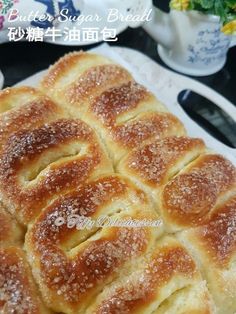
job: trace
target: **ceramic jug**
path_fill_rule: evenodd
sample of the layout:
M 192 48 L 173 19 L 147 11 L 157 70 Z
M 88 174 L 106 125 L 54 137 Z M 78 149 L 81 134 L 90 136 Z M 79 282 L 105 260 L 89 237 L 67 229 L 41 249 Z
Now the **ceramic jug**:
M 153 6 L 151 20 L 147 22 L 142 27 L 158 42 L 158 51 L 161 58 L 167 65 L 176 70 L 183 73 L 196 76 L 203 76 L 215 73 L 223 67 L 226 61 L 228 49 L 236 44 L 236 36 L 229 36 L 221 32 L 221 24 L 218 16 L 208 15 L 195 11 L 181 11 L 171 10 L 170 13 L 165 13 Z

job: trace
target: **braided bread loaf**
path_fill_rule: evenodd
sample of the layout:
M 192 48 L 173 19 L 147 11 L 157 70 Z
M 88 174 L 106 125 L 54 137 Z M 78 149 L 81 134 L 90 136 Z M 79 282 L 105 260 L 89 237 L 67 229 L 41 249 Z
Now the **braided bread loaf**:
M 0 307 L 2 313 L 25 313 L 29 314 L 54 313 L 83 314 L 214 314 L 235 314 L 236 307 L 236 169 L 229 161 L 209 150 L 201 139 L 189 138 L 181 122 L 175 117 L 146 89 L 134 81 L 129 73 L 109 59 L 90 53 L 73 53 L 64 57 L 51 67 L 42 81 L 38 90 L 27 87 L 7 89 L 0 93 Z

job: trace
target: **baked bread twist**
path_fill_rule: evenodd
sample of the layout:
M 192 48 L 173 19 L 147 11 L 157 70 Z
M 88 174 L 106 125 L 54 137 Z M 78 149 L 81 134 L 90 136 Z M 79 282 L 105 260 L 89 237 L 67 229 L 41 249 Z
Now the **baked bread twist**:
M 39 94 L 37 98 L 32 100 L 29 98 L 25 105 L 6 112 L 2 114 L 3 125 L 2 130 L 2 140 L 0 152 L 0 175 L 1 189 L 0 193 L 3 202 L 18 219 L 23 224 L 27 224 L 38 215 L 41 210 L 50 200 L 75 187 L 89 178 L 96 177 L 98 172 L 106 173 L 112 171 L 112 166 L 98 138 L 89 126 L 79 119 L 72 119 L 55 104 L 45 96 Z M 9 92 L 8 89 L 2 93 L 7 95 L 8 99 L 3 99 L 7 102 L 11 101 L 11 92 L 15 98 L 17 94 L 20 100 L 25 101 L 28 95 L 39 93 L 33 89 L 29 91 L 24 88 L 20 88 Z M 6 126 L 4 121 L 9 121 Z
M 180 136 L 185 134 L 185 130 L 182 124 L 176 117 L 169 113 L 165 107 L 148 91 L 142 86 L 134 81 L 130 74 L 125 70 L 108 59 L 88 53 L 72 53 L 59 60 L 49 71 L 48 75 L 41 81 L 41 89 L 64 108 L 69 105 L 71 113 L 81 118 L 94 128 L 102 138 L 111 157 L 115 164 L 123 156 L 142 143 L 152 139 L 160 139 L 172 135 L 176 135 Z
M 236 169 L 229 161 L 206 148 L 202 140 L 187 137 L 183 124 L 175 117 L 148 91 L 136 82 L 127 71 L 107 58 L 89 53 L 72 53 L 61 59 L 49 69 L 40 86 L 40 91 L 26 87 L 8 89 L 0 93 L 0 226 L 3 235 L 0 239 L 0 308 L 3 313 L 19 313 L 118 314 L 210 314 L 233 314 L 236 310 L 236 279 L 235 275 L 236 231 Z M 115 221 L 115 227 L 108 224 Z

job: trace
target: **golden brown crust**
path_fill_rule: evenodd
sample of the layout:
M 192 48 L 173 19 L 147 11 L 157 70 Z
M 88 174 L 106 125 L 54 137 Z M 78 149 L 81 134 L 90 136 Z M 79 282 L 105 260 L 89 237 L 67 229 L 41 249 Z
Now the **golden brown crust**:
M 75 52 L 67 55 L 59 60 L 56 64 L 49 68 L 47 75 L 43 79 L 40 85 L 40 89 L 46 94 L 50 96 L 55 101 L 65 107 L 73 115 L 77 112 L 79 117 L 88 110 L 88 107 L 93 98 L 108 88 L 120 83 L 128 81 L 132 79 L 129 73 L 124 69 L 117 65 L 113 64 L 111 60 L 98 55 L 81 52 Z M 69 102 L 70 106 L 66 106 Z
M 236 230 L 235 226 L 236 218 L 236 198 L 235 193 L 228 198 L 228 199 L 218 206 L 213 209 L 209 216 L 208 220 L 201 226 L 181 232 L 178 236 L 183 243 L 191 253 L 194 258 L 198 260 L 199 267 L 207 280 L 210 291 L 218 308 L 218 313 L 222 314 L 227 313 L 234 313 L 236 309 L 236 275 L 235 263 L 236 253 Z
M 103 65 L 91 67 L 83 73 L 81 75 L 76 82 L 70 85 L 66 91 L 65 96 L 69 103 L 74 105 L 79 103 L 81 106 L 83 101 L 87 101 L 88 96 L 94 99 L 98 95 L 104 91 L 104 89 L 107 89 L 107 86 L 111 86 L 120 83 L 128 81 L 132 79 L 130 75 L 126 70 L 119 66 L 114 64 L 106 64 Z
M 53 66 L 42 82 L 41 87 L 43 91 L 53 97 L 54 100 L 60 103 L 65 107 L 65 104 L 69 104 L 69 112 L 83 118 L 86 122 L 96 129 L 101 136 L 107 147 L 115 163 L 125 154 L 129 152 L 131 148 L 139 146 L 142 143 L 153 138 L 161 138 L 171 135 L 185 135 L 184 127 L 178 119 L 170 114 L 164 114 L 166 111 L 165 107 L 145 88 L 134 81 L 128 72 L 108 59 L 94 55 L 77 53 L 77 54 L 70 55 Z M 47 83 L 45 87 L 45 81 L 53 82 L 50 90 Z M 63 72 L 68 74 L 67 81 L 62 78 Z M 52 73 L 57 73 L 57 79 L 51 79 Z M 65 59 L 66 68 L 60 69 Z M 77 62 L 72 61 L 76 58 Z
M 145 313 L 165 313 L 163 308 L 170 298 L 174 302 L 182 299 L 182 308 L 175 307 L 175 313 L 183 313 L 182 310 L 191 310 L 191 304 L 184 305 L 184 298 L 188 294 L 180 295 L 183 289 L 189 289 L 192 293 L 196 288 L 200 294 L 193 297 L 192 302 L 195 306 L 195 310 L 199 313 L 212 313 L 212 304 L 208 292 L 204 283 L 200 281 L 200 276 L 194 262 L 186 250 L 176 241 L 171 238 L 166 237 L 156 244 L 154 251 L 151 256 L 147 256 L 145 261 L 142 266 L 141 270 L 134 270 L 132 274 L 127 278 L 113 286 L 109 286 L 102 294 L 91 308 L 86 313 L 100 314 L 107 313 L 105 314 L 132 313 L 138 314 Z M 201 290 L 197 288 L 199 284 Z
M 124 160 L 122 160 L 118 167 L 119 172 L 128 174 L 133 178 L 143 184 L 146 188 L 154 191 L 158 191 L 165 184 L 187 163 L 187 164 L 205 150 L 204 142 L 199 139 L 194 139 L 186 137 L 168 137 L 161 140 L 152 140 L 152 142 L 142 146 L 135 150 L 131 151 Z
M 0 91 L 0 112 L 1 114 L 16 107 L 20 106 L 37 98 L 39 95 L 43 96 L 39 91 L 31 87 L 23 86 L 24 87 L 7 88 L 3 90 Z
M 35 276 L 49 307 L 56 311 L 76 313 L 83 313 L 93 299 L 103 288 L 109 282 L 113 280 L 127 267 L 127 263 L 134 262 L 137 257 L 141 256 L 151 248 L 155 240 L 162 232 L 162 224 L 158 227 L 141 227 L 137 228 L 119 227 L 102 227 L 96 226 L 91 230 L 78 230 L 75 225 L 69 228 L 65 223 L 55 224 L 60 219 L 68 222 L 67 218 L 72 214 L 94 219 L 102 215 L 112 216 L 118 220 L 131 218 L 141 220 L 145 218 L 151 221 L 158 221 L 158 216 L 151 211 L 151 207 L 144 193 L 139 190 L 126 179 L 118 176 L 113 175 L 100 178 L 57 200 L 41 214 L 27 235 L 26 246 L 32 267 L 38 269 Z
M 0 92 L 0 146 L 4 144 L 8 137 L 15 132 L 21 130 L 32 129 L 37 127 L 47 122 L 54 120 L 59 117 L 66 114 L 60 108 L 47 97 L 34 88 L 24 87 L 20 87 L 16 88 L 6 89 Z
M 44 306 L 38 295 L 35 284 L 33 282 L 29 266 L 28 266 L 23 252 L 20 248 L 12 247 L 6 248 L 0 248 L 0 309 L 1 313 L 33 314 L 37 314 L 50 313 Z
M 230 162 L 220 155 L 208 154 L 200 157 L 165 186 L 163 190 L 160 207 L 163 215 L 166 221 L 168 220 L 170 224 L 177 225 L 180 227 L 198 225 L 203 223 L 207 219 L 209 214 L 223 195 L 236 187 L 236 169 Z
M 96 313 L 101 314 L 109 307 L 109 313 L 118 313 L 119 310 L 129 313 L 135 313 L 140 307 L 144 307 L 146 303 L 156 300 L 156 290 L 166 284 L 174 274 L 174 272 L 179 273 L 184 276 L 188 277 L 189 274 L 193 274 L 194 268 L 194 263 L 182 248 L 172 248 L 171 250 L 165 249 L 154 257 L 141 278 L 138 279 L 136 284 L 127 285 L 120 288 L 115 291 L 116 294 L 111 296 L 109 300 L 105 302 L 103 302 Z M 121 299 L 123 295 L 125 299 Z M 161 262 L 158 262 L 160 258 Z
M 219 207 L 213 212 L 206 225 L 205 225 L 198 231 L 196 235 L 204 244 L 206 252 L 211 256 L 213 261 L 217 263 L 222 268 L 229 264 L 230 261 L 235 254 L 236 250 L 236 238 L 235 236 L 236 232 L 235 228 L 236 216 L 236 196 Z
M 82 52 L 78 52 L 70 53 L 65 56 L 58 61 L 51 67 L 50 67 L 48 72 L 41 83 L 41 88 L 49 91 L 53 93 L 53 88 L 58 87 L 62 84 L 62 87 L 64 87 L 71 82 L 75 81 L 78 77 L 82 73 L 94 65 L 98 66 L 99 64 L 104 65 L 102 64 L 112 63 L 109 60 L 98 55 Z M 73 72 L 73 68 L 75 68 L 76 72 Z
M 137 147 L 146 142 L 150 142 L 177 134 L 184 135 L 185 131 L 183 127 L 177 118 L 169 113 L 161 113 L 152 112 L 148 113 L 139 114 L 138 117 L 131 120 L 126 123 L 118 125 L 114 128 L 114 133 L 113 138 L 119 143 L 130 150 Z
M 100 167 L 99 171 L 104 169 L 108 172 L 111 170 L 109 161 L 100 146 L 97 138 L 93 132 L 84 122 L 77 120 L 61 119 L 30 131 L 20 131 L 9 137 L 0 154 L 0 179 L 2 183 L 0 188 L 0 192 L 5 203 L 18 217 L 22 223 L 26 223 L 32 220 L 49 201 L 51 198 L 77 186 L 81 183 L 92 177 Z
M 156 138 L 161 138 L 174 134 L 181 135 L 185 134 L 185 130 L 179 120 L 171 115 L 165 112 L 165 108 L 158 102 L 154 96 L 142 86 L 133 81 L 128 82 L 106 90 L 93 100 L 88 111 L 84 116 L 85 121 L 94 125 L 97 130 L 101 135 L 106 144 L 110 154 L 116 163 L 119 159 L 133 148 L 140 146 L 141 144 Z
M 48 97 L 35 89 L 24 87 L 9 89 L 0 92 L 0 299 L 0 312 L 38 314 L 47 313 L 41 299 L 52 311 L 70 314 L 194 314 L 232 314 L 236 311 L 235 294 L 236 288 L 235 251 L 236 210 L 235 206 L 236 168 L 222 156 L 208 153 L 203 140 L 188 138 L 182 123 L 168 111 L 147 89 L 133 80 L 131 74 L 111 60 L 99 55 L 81 52 L 67 55 L 51 67 L 39 87 Z M 176 232 L 172 237 L 162 236 L 163 232 Z M 17 222 L 25 225 L 26 233 L 24 242 L 24 231 Z M 112 226 L 103 224 L 112 222 L 119 225 Z M 217 305 L 215 309 L 210 295 Z M 173 238 L 179 238 L 183 244 Z M 34 284 L 30 269 L 33 273 Z
M 148 203 L 146 196 L 143 192 L 133 187 L 125 178 L 114 175 L 110 175 L 109 177 L 100 177 L 96 180 L 80 186 L 75 190 L 62 196 L 53 202 L 40 216 L 40 221 L 46 221 L 50 223 L 46 223 L 38 224 L 37 231 L 35 231 L 35 240 L 39 237 L 44 239 L 50 239 L 52 238 L 62 246 L 65 247 L 68 240 L 71 247 L 74 233 L 75 231 L 77 235 L 75 240 L 77 245 L 83 242 L 83 239 L 90 235 L 93 231 L 98 229 L 98 227 L 91 230 L 81 230 L 79 231 L 74 228 L 68 228 L 68 221 L 76 221 L 76 217 L 79 216 L 94 219 L 101 217 L 103 215 L 113 215 L 121 210 L 120 206 L 125 209 L 132 203 L 136 202 L 146 208 Z M 52 222 L 52 217 L 54 221 L 59 221 L 61 217 L 64 222 L 56 232 L 51 226 Z M 122 204 L 117 201 L 122 197 Z M 119 203 L 115 206 L 112 204 L 117 202 Z M 138 206 L 133 205 L 138 208 Z
M 153 99 L 153 95 L 149 92 L 142 86 L 134 81 L 129 82 L 116 87 L 111 88 L 104 92 L 95 99 L 91 105 L 91 110 L 102 123 L 107 127 L 113 127 L 116 122 L 118 118 L 122 119 L 122 115 L 135 109 L 139 106 L 141 102 L 147 102 Z
M 56 84 L 59 79 L 66 75 L 67 70 L 68 72 L 68 67 L 72 65 L 76 65 L 79 60 L 83 61 L 84 57 L 85 59 L 87 55 L 82 52 L 78 52 L 80 53 L 71 53 L 62 58 L 53 65 L 53 67 L 50 67 L 48 73 L 44 78 L 41 84 L 45 89 L 49 89 L 50 90 Z
M 15 244 L 22 244 L 23 240 L 23 229 L 17 222 L 4 208 L 0 202 L 0 246 L 7 246 L 14 243 Z
M 229 267 L 230 262 L 235 255 L 236 249 L 235 227 L 236 215 L 236 196 L 233 196 L 225 202 L 219 206 L 214 209 L 209 218 L 202 226 L 196 228 L 191 231 L 194 236 L 201 245 L 201 249 L 208 255 L 211 260 L 212 265 L 214 263 L 217 267 L 223 269 Z

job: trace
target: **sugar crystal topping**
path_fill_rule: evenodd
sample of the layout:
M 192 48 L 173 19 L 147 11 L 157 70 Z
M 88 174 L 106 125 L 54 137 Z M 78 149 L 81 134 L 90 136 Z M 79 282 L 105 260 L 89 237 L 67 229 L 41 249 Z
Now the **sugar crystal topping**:
M 166 185 L 163 193 L 164 205 L 171 214 L 175 215 L 175 212 L 183 218 L 183 214 L 185 215 L 185 219 L 189 219 L 188 214 L 195 214 L 200 217 L 206 215 L 216 204 L 218 198 L 221 193 L 235 185 L 236 181 L 236 171 L 232 164 L 221 156 L 217 155 L 206 155 L 197 160 L 186 173 L 183 173 L 176 177 Z
M 176 292 L 175 281 L 183 283 L 183 287 L 190 289 L 202 280 L 193 260 L 181 244 L 170 237 L 160 237 L 153 228 L 106 227 L 88 231 L 69 228 L 66 224 L 56 225 L 54 221 L 73 215 L 93 217 L 109 209 L 110 217 L 129 217 L 137 219 L 149 217 L 152 207 L 144 193 L 125 177 L 131 176 L 159 192 L 160 210 L 164 219 L 172 225 L 191 226 L 219 268 L 228 270 L 232 265 L 228 264 L 235 255 L 236 244 L 235 199 L 227 202 L 228 192 L 236 187 L 236 169 L 221 156 L 206 154 L 203 141 L 184 137 L 184 128 L 177 118 L 168 113 L 158 112 L 158 100 L 142 86 L 134 81 L 127 71 L 102 57 L 95 60 L 87 53 L 72 53 L 51 68 L 42 85 L 45 91 L 52 95 L 65 108 L 65 112 L 43 96 L 25 105 L 10 109 L 0 115 L 0 199 L 28 228 L 24 247 L 36 281 L 41 292 L 33 284 L 24 251 L 20 248 L 0 248 L 0 308 L 8 306 L 7 311 L 13 313 L 39 313 L 40 292 L 48 307 L 60 306 L 54 311 L 75 313 L 87 309 L 102 298 L 102 302 L 98 304 L 97 314 L 125 314 L 140 311 L 141 306 L 150 306 L 160 291 L 168 301 L 169 296 Z M 105 135 L 128 153 L 122 172 L 124 176 L 113 174 L 104 176 L 110 171 L 107 159 L 92 128 L 102 127 L 101 138 Z M 76 115 L 81 114 L 81 109 L 85 109 L 85 117 L 92 127 L 79 120 L 64 118 L 73 115 L 63 102 L 73 105 Z M 36 171 L 28 181 L 22 179 L 30 167 Z
M 112 82 L 116 82 L 119 80 L 123 80 L 127 79 L 131 78 L 128 72 L 122 68 L 116 65 L 109 64 L 107 65 L 95 66 L 89 69 L 82 74 L 74 84 L 72 84 L 66 92 L 66 96 L 72 104 L 79 102 L 83 99 L 90 96 L 96 93 L 96 88 L 106 88 L 107 84 L 111 84 Z
M 16 313 L 23 314 L 30 313 L 34 314 L 38 313 L 39 307 L 37 298 L 33 296 L 31 289 L 33 288 L 29 280 L 28 276 L 29 274 L 25 265 L 25 262 L 23 258 L 23 252 L 19 249 L 10 248 L 8 249 L 2 249 L 1 247 L 0 252 L 0 302 L 7 311 L 7 313 Z
M 131 110 L 138 106 L 139 103 L 147 98 L 149 94 L 146 89 L 142 86 L 132 81 L 117 87 L 111 88 L 104 92 L 99 96 L 95 99 L 91 106 L 92 110 L 99 119 L 107 126 L 111 126 L 115 123 L 115 119 L 121 114 L 129 110 Z
M 128 158 L 128 167 L 132 170 L 134 170 L 136 174 L 146 181 L 157 185 L 161 184 L 163 179 L 168 175 L 168 170 L 172 168 L 177 162 L 180 158 L 189 153 L 189 151 L 194 150 L 199 146 L 203 145 L 202 141 L 197 139 L 193 139 L 185 137 L 167 137 L 160 141 L 156 140 L 149 144 L 145 145 L 139 149 L 132 152 Z

